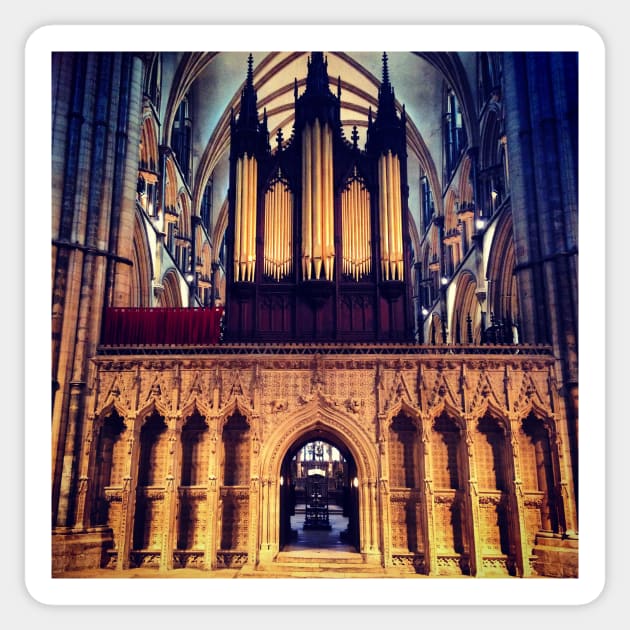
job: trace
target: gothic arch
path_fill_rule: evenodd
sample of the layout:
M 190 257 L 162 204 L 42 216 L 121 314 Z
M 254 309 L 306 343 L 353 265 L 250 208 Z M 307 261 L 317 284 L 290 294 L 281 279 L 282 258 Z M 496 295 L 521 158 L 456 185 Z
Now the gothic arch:
M 195 394 L 180 408 L 180 417 L 182 426 L 196 413 L 203 417 L 207 424 L 212 411 L 209 401 L 206 400 L 202 394 L 200 395 Z
M 279 478 L 283 459 L 291 447 L 303 436 L 319 431 L 345 446 L 352 456 L 356 464 L 359 480 L 375 480 L 378 475 L 378 458 L 373 442 L 355 420 L 347 414 L 331 407 L 324 402 L 315 399 L 295 412 L 288 414 L 284 421 L 278 426 L 265 441 L 265 446 L 261 450 L 261 476 L 269 478 Z
M 135 417 L 134 424 L 138 432 L 146 422 L 149 417 L 154 413 L 162 417 L 166 424 L 171 412 L 170 405 L 168 401 L 161 400 L 155 396 L 151 396 L 143 406 L 139 408 Z
M 390 427 L 392 422 L 398 415 L 402 414 L 408 417 L 419 432 L 422 432 L 423 428 L 423 421 L 420 411 L 411 403 L 405 399 L 401 399 L 394 403 L 387 411 L 385 418 L 386 429 Z
M 450 326 L 450 330 L 453 331 L 454 341 L 457 343 L 479 343 L 481 330 L 480 313 L 480 307 L 476 296 L 477 284 L 476 279 L 472 273 L 468 271 L 464 271 L 458 278 L 454 303 Z M 468 322 L 468 317 L 470 317 L 470 331 L 473 339 L 469 339 Z
M 242 395 L 238 395 L 232 397 L 221 409 L 218 417 L 217 426 L 217 431 L 221 432 L 231 416 L 238 413 L 244 417 L 248 425 L 252 428 L 253 422 L 253 410 Z
M 486 277 L 488 281 L 488 302 L 489 316 L 499 322 L 517 323 L 519 319 L 519 303 L 516 277 L 514 273 L 515 263 L 512 217 L 511 213 L 503 213 L 497 224 L 487 265 Z
M 172 308 L 182 307 L 182 300 L 178 277 L 176 273 L 173 269 L 169 269 L 164 276 L 162 282 L 164 288 L 160 306 Z
M 150 255 L 151 250 L 144 225 L 137 211 L 134 223 L 134 233 L 133 240 L 132 261 L 133 265 L 130 280 L 130 287 L 129 306 L 136 307 L 147 307 L 151 305 L 151 292 L 153 273 L 153 261 Z
M 190 210 L 190 204 L 188 200 L 188 195 L 184 187 L 181 187 L 178 193 L 178 202 L 177 206 L 179 211 L 179 220 L 178 222 L 179 236 L 190 240 L 192 222 Z
M 142 122 L 139 153 L 139 169 L 156 173 L 158 169 L 158 164 L 159 158 L 156 123 L 150 109 L 147 108 Z
M 439 417 L 446 416 L 454 422 L 460 430 L 465 430 L 465 422 L 462 416 L 462 410 L 458 408 L 445 396 L 439 399 L 430 409 L 428 413 L 429 425 L 433 426 Z

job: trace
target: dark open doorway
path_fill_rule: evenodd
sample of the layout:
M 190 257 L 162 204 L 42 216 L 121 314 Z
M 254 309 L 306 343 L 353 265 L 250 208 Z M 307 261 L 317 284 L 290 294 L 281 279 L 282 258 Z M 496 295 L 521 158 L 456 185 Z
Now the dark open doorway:
M 349 450 L 337 439 L 320 428 L 303 436 L 289 449 L 282 463 L 280 501 L 280 549 L 285 551 L 296 549 L 326 549 L 332 551 L 359 551 L 358 484 L 356 464 Z

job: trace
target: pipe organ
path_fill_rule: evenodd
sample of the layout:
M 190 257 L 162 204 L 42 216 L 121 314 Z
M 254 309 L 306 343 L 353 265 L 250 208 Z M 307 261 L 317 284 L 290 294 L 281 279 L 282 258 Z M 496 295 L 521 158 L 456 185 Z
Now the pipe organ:
M 257 163 L 254 156 L 245 155 L 237 159 L 236 166 L 235 232 L 237 236 L 234 245 L 234 278 L 238 281 L 253 281 L 255 276 L 256 253 L 255 248 L 257 193 Z
M 293 195 L 286 182 L 278 178 L 266 192 L 265 196 L 264 219 L 264 278 L 279 281 L 290 276 L 293 268 L 292 244 L 293 238 Z
M 339 80 L 336 96 L 330 89 L 326 60 L 322 52 L 309 55 L 305 91 L 298 95 L 297 80 L 294 92 L 295 122 L 291 138 L 285 142 L 280 131 L 274 151 L 270 146 L 266 111 L 261 120 L 257 110 L 251 54 L 239 111 L 231 121 L 229 210 L 227 236 L 227 255 L 224 339 L 232 341 L 411 341 L 414 337 L 409 279 L 410 251 L 407 212 L 406 141 L 404 108 L 399 116 L 388 76 L 386 54 L 383 58 L 383 73 L 376 115 L 369 114 L 365 149 L 359 147 L 356 126 L 349 141 L 345 136 L 341 122 L 341 92 Z
M 382 274 L 386 280 L 403 280 L 404 273 L 403 268 L 403 248 L 402 243 L 400 165 L 398 158 L 389 151 L 384 155 L 380 156 L 378 162 L 379 194 L 379 213 L 381 241 L 380 245 Z
M 369 191 L 359 179 L 352 179 L 341 195 L 342 232 L 343 254 L 343 276 L 358 281 L 371 273 L 371 237 L 370 214 L 370 200 Z
M 306 124 L 302 134 L 302 278 L 318 280 L 323 276 L 326 280 L 333 281 L 334 256 L 333 219 L 334 215 L 332 136 L 332 131 L 327 123 L 320 124 L 317 117 L 312 124 Z

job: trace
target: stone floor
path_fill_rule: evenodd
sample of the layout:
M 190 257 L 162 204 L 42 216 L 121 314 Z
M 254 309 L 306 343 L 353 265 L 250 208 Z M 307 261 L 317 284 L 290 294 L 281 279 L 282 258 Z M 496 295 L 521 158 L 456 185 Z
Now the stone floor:
M 343 516 L 341 508 L 332 505 L 329 510 L 329 521 L 330 529 L 303 529 L 305 517 L 303 505 L 297 505 L 295 511 L 295 515 L 291 517 L 291 527 L 297 537 L 283 548 L 283 553 L 299 552 L 308 549 L 325 549 L 331 552 L 341 552 L 356 553 L 356 549 L 350 545 L 346 544 L 341 538 L 341 532 L 346 530 L 348 523 L 348 518 Z

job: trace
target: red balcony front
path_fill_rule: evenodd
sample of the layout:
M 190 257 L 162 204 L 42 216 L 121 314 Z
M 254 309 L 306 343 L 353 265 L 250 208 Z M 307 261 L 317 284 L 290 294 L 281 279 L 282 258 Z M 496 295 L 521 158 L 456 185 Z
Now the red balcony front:
M 101 346 L 172 345 L 184 346 L 189 345 L 216 345 L 221 339 L 221 322 L 224 310 L 222 306 L 211 308 L 107 308 L 105 311 Z

